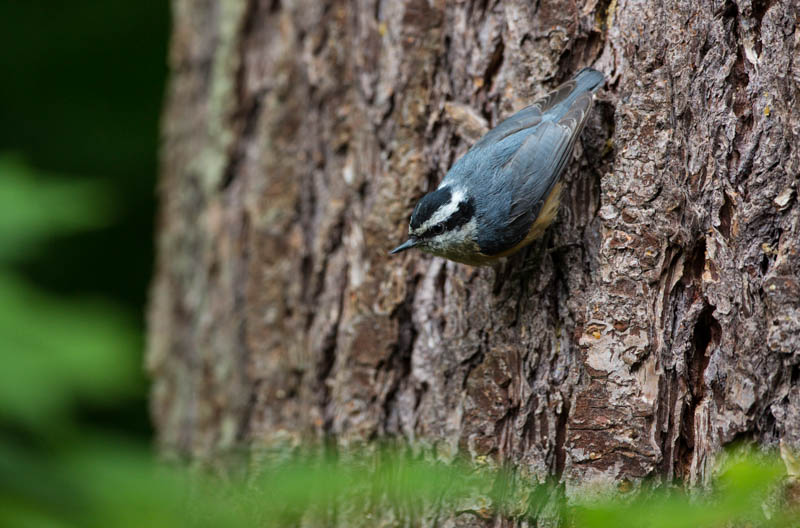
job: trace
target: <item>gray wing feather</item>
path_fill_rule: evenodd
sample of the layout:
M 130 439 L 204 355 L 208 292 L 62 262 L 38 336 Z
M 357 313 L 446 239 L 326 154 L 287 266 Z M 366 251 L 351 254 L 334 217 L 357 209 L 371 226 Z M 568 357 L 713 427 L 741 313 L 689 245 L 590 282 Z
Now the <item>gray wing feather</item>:
M 519 111 L 503 121 L 479 140 L 471 149 L 477 149 L 495 144 L 505 138 L 513 134 L 537 125 L 542 122 L 542 110 L 535 104 Z
M 557 122 L 544 122 L 523 142 L 519 149 L 503 168 L 503 178 L 510 183 L 509 188 L 514 190 L 508 218 L 515 223 L 519 221 L 528 228 L 535 219 L 545 199 L 557 181 L 571 155 L 576 141 L 584 125 L 592 104 L 592 93 L 585 93 L 578 98 L 567 113 Z
M 562 84 L 542 98 L 536 101 L 533 106 L 538 107 L 543 114 L 545 114 L 558 106 L 562 103 L 566 102 L 575 91 L 576 87 L 576 81 L 573 79 Z
M 544 121 L 549 120 L 560 120 L 566 112 L 572 109 L 578 99 L 587 93 L 597 91 L 604 81 L 604 75 L 600 72 L 591 68 L 583 68 L 570 80 L 565 82 L 531 105 L 517 112 L 503 121 L 483 137 L 472 148 L 479 149 L 493 145 L 520 131 L 534 127 Z
M 578 80 L 573 79 L 562 84 L 531 105 L 517 112 L 503 121 L 479 140 L 472 148 L 477 149 L 495 144 L 516 133 L 539 125 L 543 120 L 552 119 L 552 113 L 556 114 L 555 118 L 558 119 L 558 114 L 574 103 L 572 100 L 578 92 Z

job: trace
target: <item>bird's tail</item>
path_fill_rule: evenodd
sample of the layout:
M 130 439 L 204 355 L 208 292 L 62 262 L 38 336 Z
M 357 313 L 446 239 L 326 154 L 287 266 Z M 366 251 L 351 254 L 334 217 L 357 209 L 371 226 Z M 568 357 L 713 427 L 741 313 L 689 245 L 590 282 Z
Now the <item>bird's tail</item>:
M 588 91 L 596 92 L 601 87 L 605 80 L 604 74 L 592 68 L 586 67 L 577 72 L 573 78 L 576 84 L 574 92 L 579 94 Z
M 580 97 L 588 92 L 592 93 L 598 90 L 603 83 L 605 79 L 604 75 L 598 71 L 588 67 L 581 70 L 569 81 L 561 85 L 551 92 L 546 96 L 534 104 L 542 111 L 544 120 L 558 121 L 567 113 L 575 102 Z

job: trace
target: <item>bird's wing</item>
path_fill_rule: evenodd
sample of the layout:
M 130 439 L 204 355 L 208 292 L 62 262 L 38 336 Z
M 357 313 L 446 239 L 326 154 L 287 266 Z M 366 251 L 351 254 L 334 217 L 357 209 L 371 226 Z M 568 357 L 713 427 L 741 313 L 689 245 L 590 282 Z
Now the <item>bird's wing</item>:
M 476 149 L 491 146 L 516 133 L 540 124 L 547 113 L 554 110 L 558 113 L 558 107 L 563 104 L 574 104 L 570 100 L 574 95 L 578 84 L 576 79 L 570 79 L 531 105 L 522 109 L 503 121 L 481 138 L 472 148 Z
M 576 103 L 577 99 L 587 92 L 596 92 L 604 81 L 604 75 L 600 72 L 591 68 L 584 68 L 575 74 L 573 78 L 565 82 L 529 106 L 517 112 L 503 121 L 479 140 L 472 149 L 480 149 L 491 146 L 516 133 L 533 127 L 549 119 L 560 120 Z
M 522 109 L 503 121 L 485 135 L 477 142 L 473 146 L 471 150 L 479 149 L 493 145 L 499 142 L 509 136 L 520 131 L 536 126 L 542 121 L 542 112 L 539 106 L 535 104 Z
M 509 206 L 504 213 L 507 221 L 506 232 L 502 238 L 509 238 L 503 243 L 513 245 L 523 239 L 538 215 L 545 200 L 563 171 L 572 153 L 574 145 L 584 125 L 592 105 L 592 93 L 585 93 L 577 98 L 570 109 L 558 122 L 548 121 L 543 122 L 527 137 L 509 160 L 500 169 L 494 180 L 507 191 L 510 198 Z
M 538 108 L 542 114 L 545 114 L 560 104 L 568 100 L 575 90 L 577 86 L 576 79 L 571 79 L 558 86 L 558 87 L 531 105 Z

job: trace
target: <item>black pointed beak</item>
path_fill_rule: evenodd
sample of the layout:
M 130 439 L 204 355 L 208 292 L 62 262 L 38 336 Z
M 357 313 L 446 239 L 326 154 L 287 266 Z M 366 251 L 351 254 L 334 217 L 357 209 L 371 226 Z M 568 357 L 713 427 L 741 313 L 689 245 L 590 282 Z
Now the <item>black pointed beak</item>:
M 390 251 L 390 254 L 394 254 L 399 253 L 406 250 L 415 247 L 419 241 L 415 238 L 411 236 L 407 241 Z

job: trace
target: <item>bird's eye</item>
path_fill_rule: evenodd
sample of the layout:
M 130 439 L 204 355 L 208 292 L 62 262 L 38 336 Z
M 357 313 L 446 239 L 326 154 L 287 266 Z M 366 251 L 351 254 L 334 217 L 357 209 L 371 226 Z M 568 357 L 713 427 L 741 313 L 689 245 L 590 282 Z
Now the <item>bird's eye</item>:
M 432 233 L 435 235 L 439 235 L 443 233 L 444 231 L 444 225 L 440 223 L 435 225 L 431 228 Z

